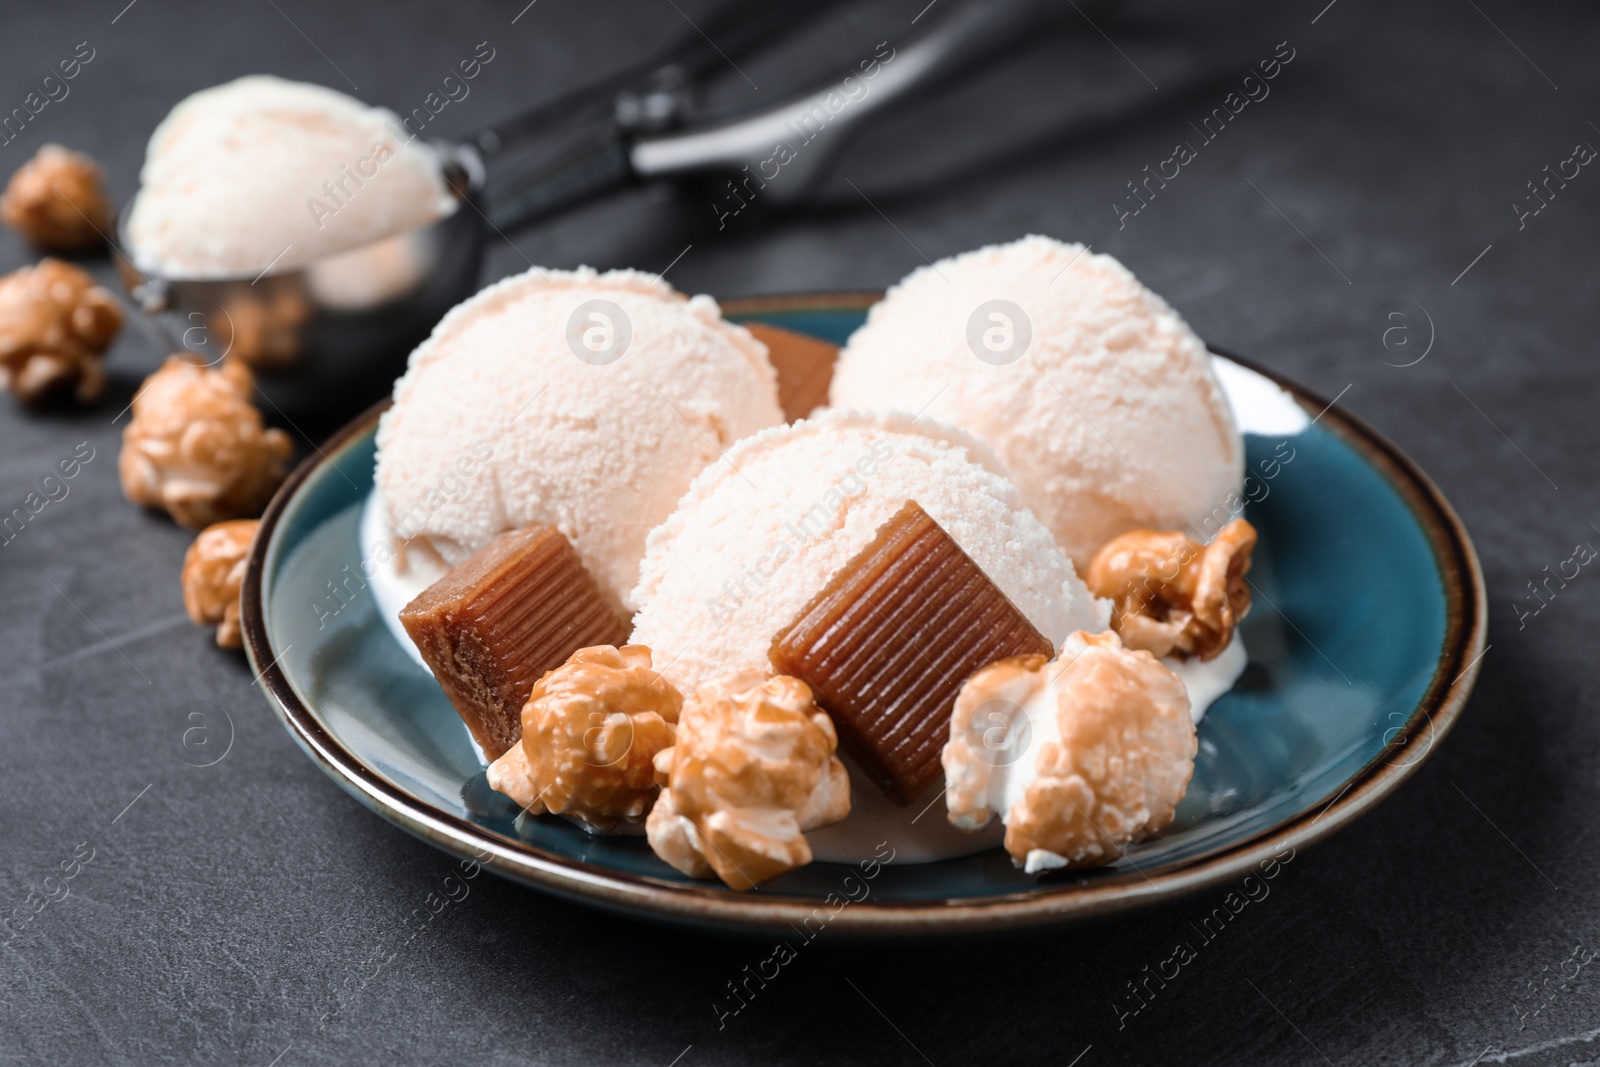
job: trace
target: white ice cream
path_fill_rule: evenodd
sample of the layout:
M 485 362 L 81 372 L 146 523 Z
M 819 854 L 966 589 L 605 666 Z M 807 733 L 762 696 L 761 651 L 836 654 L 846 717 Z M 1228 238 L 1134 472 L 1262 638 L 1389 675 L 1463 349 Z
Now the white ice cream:
M 1240 436 L 1203 344 L 1176 313 L 1113 258 L 1036 235 L 1007 245 L 983 248 L 918 269 L 889 291 L 841 353 L 830 390 L 832 403 L 860 409 L 907 409 L 961 427 L 991 445 L 1034 511 L 1080 568 L 1110 538 L 1134 528 L 1178 529 L 1212 515 L 1242 483 L 1244 455 Z
M 458 203 L 446 184 L 435 150 L 411 136 L 393 113 L 320 86 L 256 74 L 195 93 L 179 103 L 152 134 L 127 227 L 129 251 L 141 270 L 172 278 L 254 277 L 264 271 L 293 269 L 433 222 L 455 211 Z
M 414 661 L 426 668 L 426 663 L 399 619 L 400 611 L 425 590 L 437 576 L 432 569 L 412 567 L 402 572 L 393 551 L 394 536 L 390 531 L 386 508 L 379 493 L 374 491 L 368 494 L 361 511 L 358 536 L 368 582 L 378 615 L 399 644 Z
M 1182 660 L 1175 657 L 1162 658 L 1161 662 L 1178 676 L 1184 683 L 1189 696 L 1192 721 L 1198 725 L 1211 705 L 1232 688 L 1247 666 L 1248 655 L 1240 634 L 1236 631 L 1228 646 L 1213 660 L 1203 661 L 1198 659 Z
M 1096 600 L 985 447 L 959 431 L 907 415 L 835 410 L 745 439 L 699 477 L 668 520 L 651 533 L 634 600 L 638 605 L 632 640 L 656 650 L 658 669 L 684 691 L 730 670 L 770 670 L 770 643 L 908 500 L 915 500 L 947 532 L 1047 639 L 1058 645 L 1074 629 L 1104 630 L 1110 602 Z
M 1005 735 L 1001 739 L 1005 744 L 985 760 L 986 788 L 979 792 L 982 806 L 989 811 L 1003 816 L 1024 799 L 1028 786 L 1039 777 L 1035 763 L 1038 753 L 1047 745 L 1059 745 L 1061 741 L 1057 694 L 1053 686 L 1022 687 L 1013 685 L 1008 692 L 1008 706 L 1016 709 L 1004 723 L 998 725 Z M 1035 856 L 1029 855 L 1027 873 L 1034 873 Z M 1053 676 L 1061 669 L 1053 664 L 1045 671 L 1046 676 Z M 1046 866 L 1060 866 L 1065 862 L 1058 858 L 1054 864 L 1045 859 Z M 985 828 L 990 830 L 1003 819 L 997 819 Z M 967 820 L 962 825 L 969 830 L 974 823 Z
M 843 821 L 810 832 L 806 835 L 817 861 L 854 864 L 885 855 L 878 848 L 885 843 L 893 850 L 894 864 L 916 864 L 978 854 L 1001 846 L 1004 827 L 999 823 L 976 833 L 967 833 L 953 827 L 946 816 L 942 777 L 908 806 L 902 807 L 889 800 L 878 786 L 869 779 L 847 752 L 841 756 L 849 772 L 851 787 L 851 812 Z
M 710 297 L 687 298 L 653 275 L 629 271 L 601 273 L 585 268 L 573 272 L 536 270 L 497 283 L 452 310 L 412 355 L 377 432 L 376 482 L 391 540 L 404 545 L 396 569 L 427 585 L 504 531 L 548 523 L 566 535 L 614 607 L 626 615 L 649 531 L 665 519 L 696 476 L 739 439 L 783 421 L 765 348 L 741 327 L 727 323 Z M 593 351 L 585 345 L 609 335 L 614 347 Z

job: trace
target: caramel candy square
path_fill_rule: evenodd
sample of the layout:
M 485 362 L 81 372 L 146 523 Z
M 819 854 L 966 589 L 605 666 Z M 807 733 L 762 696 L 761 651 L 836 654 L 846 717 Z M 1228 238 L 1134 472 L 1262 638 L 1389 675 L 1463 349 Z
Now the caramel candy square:
M 1052 646 L 961 548 L 915 501 L 909 501 L 809 604 L 773 644 L 769 656 L 776 671 L 802 679 L 812 687 L 818 704 L 830 713 L 841 739 L 892 800 L 907 805 L 942 774 L 940 759 L 957 693 L 971 673 L 999 659 L 1033 653 L 1052 656 Z
M 537 526 L 501 534 L 405 606 L 399 617 L 450 701 L 490 761 L 498 758 L 521 738 L 521 711 L 535 683 L 547 671 L 560 667 L 578 648 L 626 642 L 627 628 L 607 603 L 573 547 L 555 527 Z
M 768 348 L 769 359 L 777 375 L 778 400 L 786 419 L 791 421 L 808 417 L 815 409 L 826 404 L 839 346 L 790 330 L 756 321 L 742 323 L 746 329 Z

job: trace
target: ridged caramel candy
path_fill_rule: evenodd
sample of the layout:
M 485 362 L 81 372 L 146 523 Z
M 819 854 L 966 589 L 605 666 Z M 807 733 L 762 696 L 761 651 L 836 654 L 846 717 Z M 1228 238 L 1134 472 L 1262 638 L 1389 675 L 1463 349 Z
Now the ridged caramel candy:
M 1052 646 L 952 539 L 916 502 L 909 501 L 807 606 L 773 645 L 769 656 L 776 672 L 798 677 L 812 687 L 818 703 L 831 714 L 842 741 L 894 801 L 907 805 L 942 774 L 940 759 L 955 698 L 971 673 L 998 660 L 1026 654 L 1053 655 Z
M 552 526 L 536 526 L 501 534 L 413 600 L 402 611 L 399 618 L 451 702 L 488 758 L 495 761 L 521 738 L 521 712 L 535 684 L 546 672 L 561 666 L 577 650 L 591 646 L 624 644 L 628 631 L 606 602 L 570 542 Z
M 839 352 L 839 346 L 801 333 L 753 320 L 742 325 L 767 347 L 770 361 L 777 375 L 778 399 L 786 419 L 791 421 L 808 417 L 814 410 L 827 404 L 834 364 Z

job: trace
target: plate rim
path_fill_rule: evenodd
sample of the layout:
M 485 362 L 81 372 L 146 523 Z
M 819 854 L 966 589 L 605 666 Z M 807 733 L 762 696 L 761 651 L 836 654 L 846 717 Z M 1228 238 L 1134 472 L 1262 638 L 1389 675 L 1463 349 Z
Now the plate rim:
M 1378 469 L 1422 527 L 1440 571 L 1446 599 L 1446 634 L 1434 674 L 1403 728 L 1315 814 L 1308 809 L 1220 852 L 1154 871 L 1121 875 L 1090 883 L 1037 886 L 981 899 L 871 900 L 833 910 L 819 899 L 770 893 L 737 893 L 712 884 L 683 885 L 601 867 L 508 841 L 406 793 L 379 775 L 323 729 L 292 688 L 268 636 L 262 591 L 266 563 L 274 554 L 280 522 L 300 488 L 337 454 L 372 430 L 390 400 L 380 401 L 345 425 L 299 464 L 272 498 L 251 547 L 241 591 L 241 620 L 248 660 L 268 703 L 293 738 L 323 771 L 373 812 L 448 853 L 471 856 L 503 876 L 564 898 L 639 917 L 663 919 L 726 931 L 766 932 L 788 930 L 823 911 L 826 925 L 864 936 L 970 933 L 1053 925 L 1108 916 L 1184 897 L 1241 878 L 1255 867 L 1316 843 L 1373 809 L 1416 772 L 1458 721 L 1481 668 L 1487 630 L 1487 596 L 1480 561 L 1463 523 L 1437 486 L 1402 450 L 1360 418 L 1282 375 L 1223 349 L 1208 350 L 1262 375 L 1286 390 Z M 883 298 L 877 291 L 795 293 L 736 298 L 719 302 L 727 316 L 751 316 L 789 311 L 862 311 Z

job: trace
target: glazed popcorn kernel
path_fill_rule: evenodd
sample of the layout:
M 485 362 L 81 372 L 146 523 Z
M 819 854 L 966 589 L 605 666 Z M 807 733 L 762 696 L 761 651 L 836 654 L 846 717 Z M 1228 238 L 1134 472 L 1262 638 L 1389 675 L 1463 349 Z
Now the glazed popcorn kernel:
M 239 597 L 249 550 L 259 523 L 258 519 L 221 521 L 204 529 L 187 550 L 182 568 L 181 579 L 185 609 L 196 626 L 216 625 L 216 644 L 227 649 L 242 649 Z
M 1113 600 L 1112 626 L 1128 647 L 1146 650 L 1159 657 L 1213 659 L 1229 646 L 1235 629 L 1249 611 L 1252 595 L 1244 576 L 1249 571 L 1258 534 L 1246 520 L 1235 519 L 1222 528 L 1210 544 L 1202 545 L 1181 532 L 1129 531 L 1101 547 L 1085 574 L 1085 583 L 1095 595 Z
M 1149 652 L 1125 648 L 1114 631 L 1091 635 L 1080 631 L 1069 636 L 1055 662 L 1031 655 L 1002 661 L 977 672 L 963 687 L 955 705 L 942 758 L 947 783 L 946 802 L 949 821 L 960 830 L 978 830 L 998 815 L 1006 827 L 1005 846 L 1016 865 L 1031 873 L 1063 867 L 1092 867 L 1116 862 L 1127 845 L 1141 840 L 1170 823 L 1191 779 L 1197 742 L 1184 683 Z M 992 744 L 1001 732 L 1019 739 L 1006 749 Z
M 40 148 L 36 155 L 15 172 L 0 199 L 0 218 L 35 248 L 45 251 L 83 251 L 103 246 L 113 224 L 113 211 L 103 189 L 103 172 L 91 157 L 48 143 Z
M 836 754 L 837 738 L 829 717 L 814 704 L 810 688 L 798 679 L 746 670 L 705 683 L 683 704 L 674 745 L 657 753 L 654 766 L 663 789 L 646 823 L 649 843 L 659 857 L 691 877 L 716 877 L 735 890 L 746 890 L 811 861 L 813 853 L 803 833 L 841 820 L 851 811 L 848 774 Z
M 34 405 L 62 397 L 86 404 L 99 398 L 104 389 L 104 376 L 100 365 L 103 354 L 122 326 L 122 307 L 111 292 L 95 284 L 91 276 L 80 268 L 49 257 L 33 267 L 24 267 L 0 278 L 0 382 L 24 404 Z
M 491 787 L 509 796 L 531 814 L 567 815 L 593 832 L 608 833 L 623 824 L 641 824 L 659 793 L 653 762 L 656 753 L 672 745 L 682 703 L 681 695 L 652 668 L 651 651 L 644 645 L 583 647 L 536 682 L 521 713 L 521 739 L 490 765 L 487 777 Z
M 133 418 L 124 431 L 118 471 L 125 496 L 137 505 L 165 509 L 178 524 L 196 529 L 226 519 L 258 515 L 284 477 L 294 445 L 282 430 L 264 428 L 260 411 L 251 402 L 253 379 L 245 365 L 228 359 L 219 369 L 204 368 L 174 355 L 143 383 L 131 406 Z

